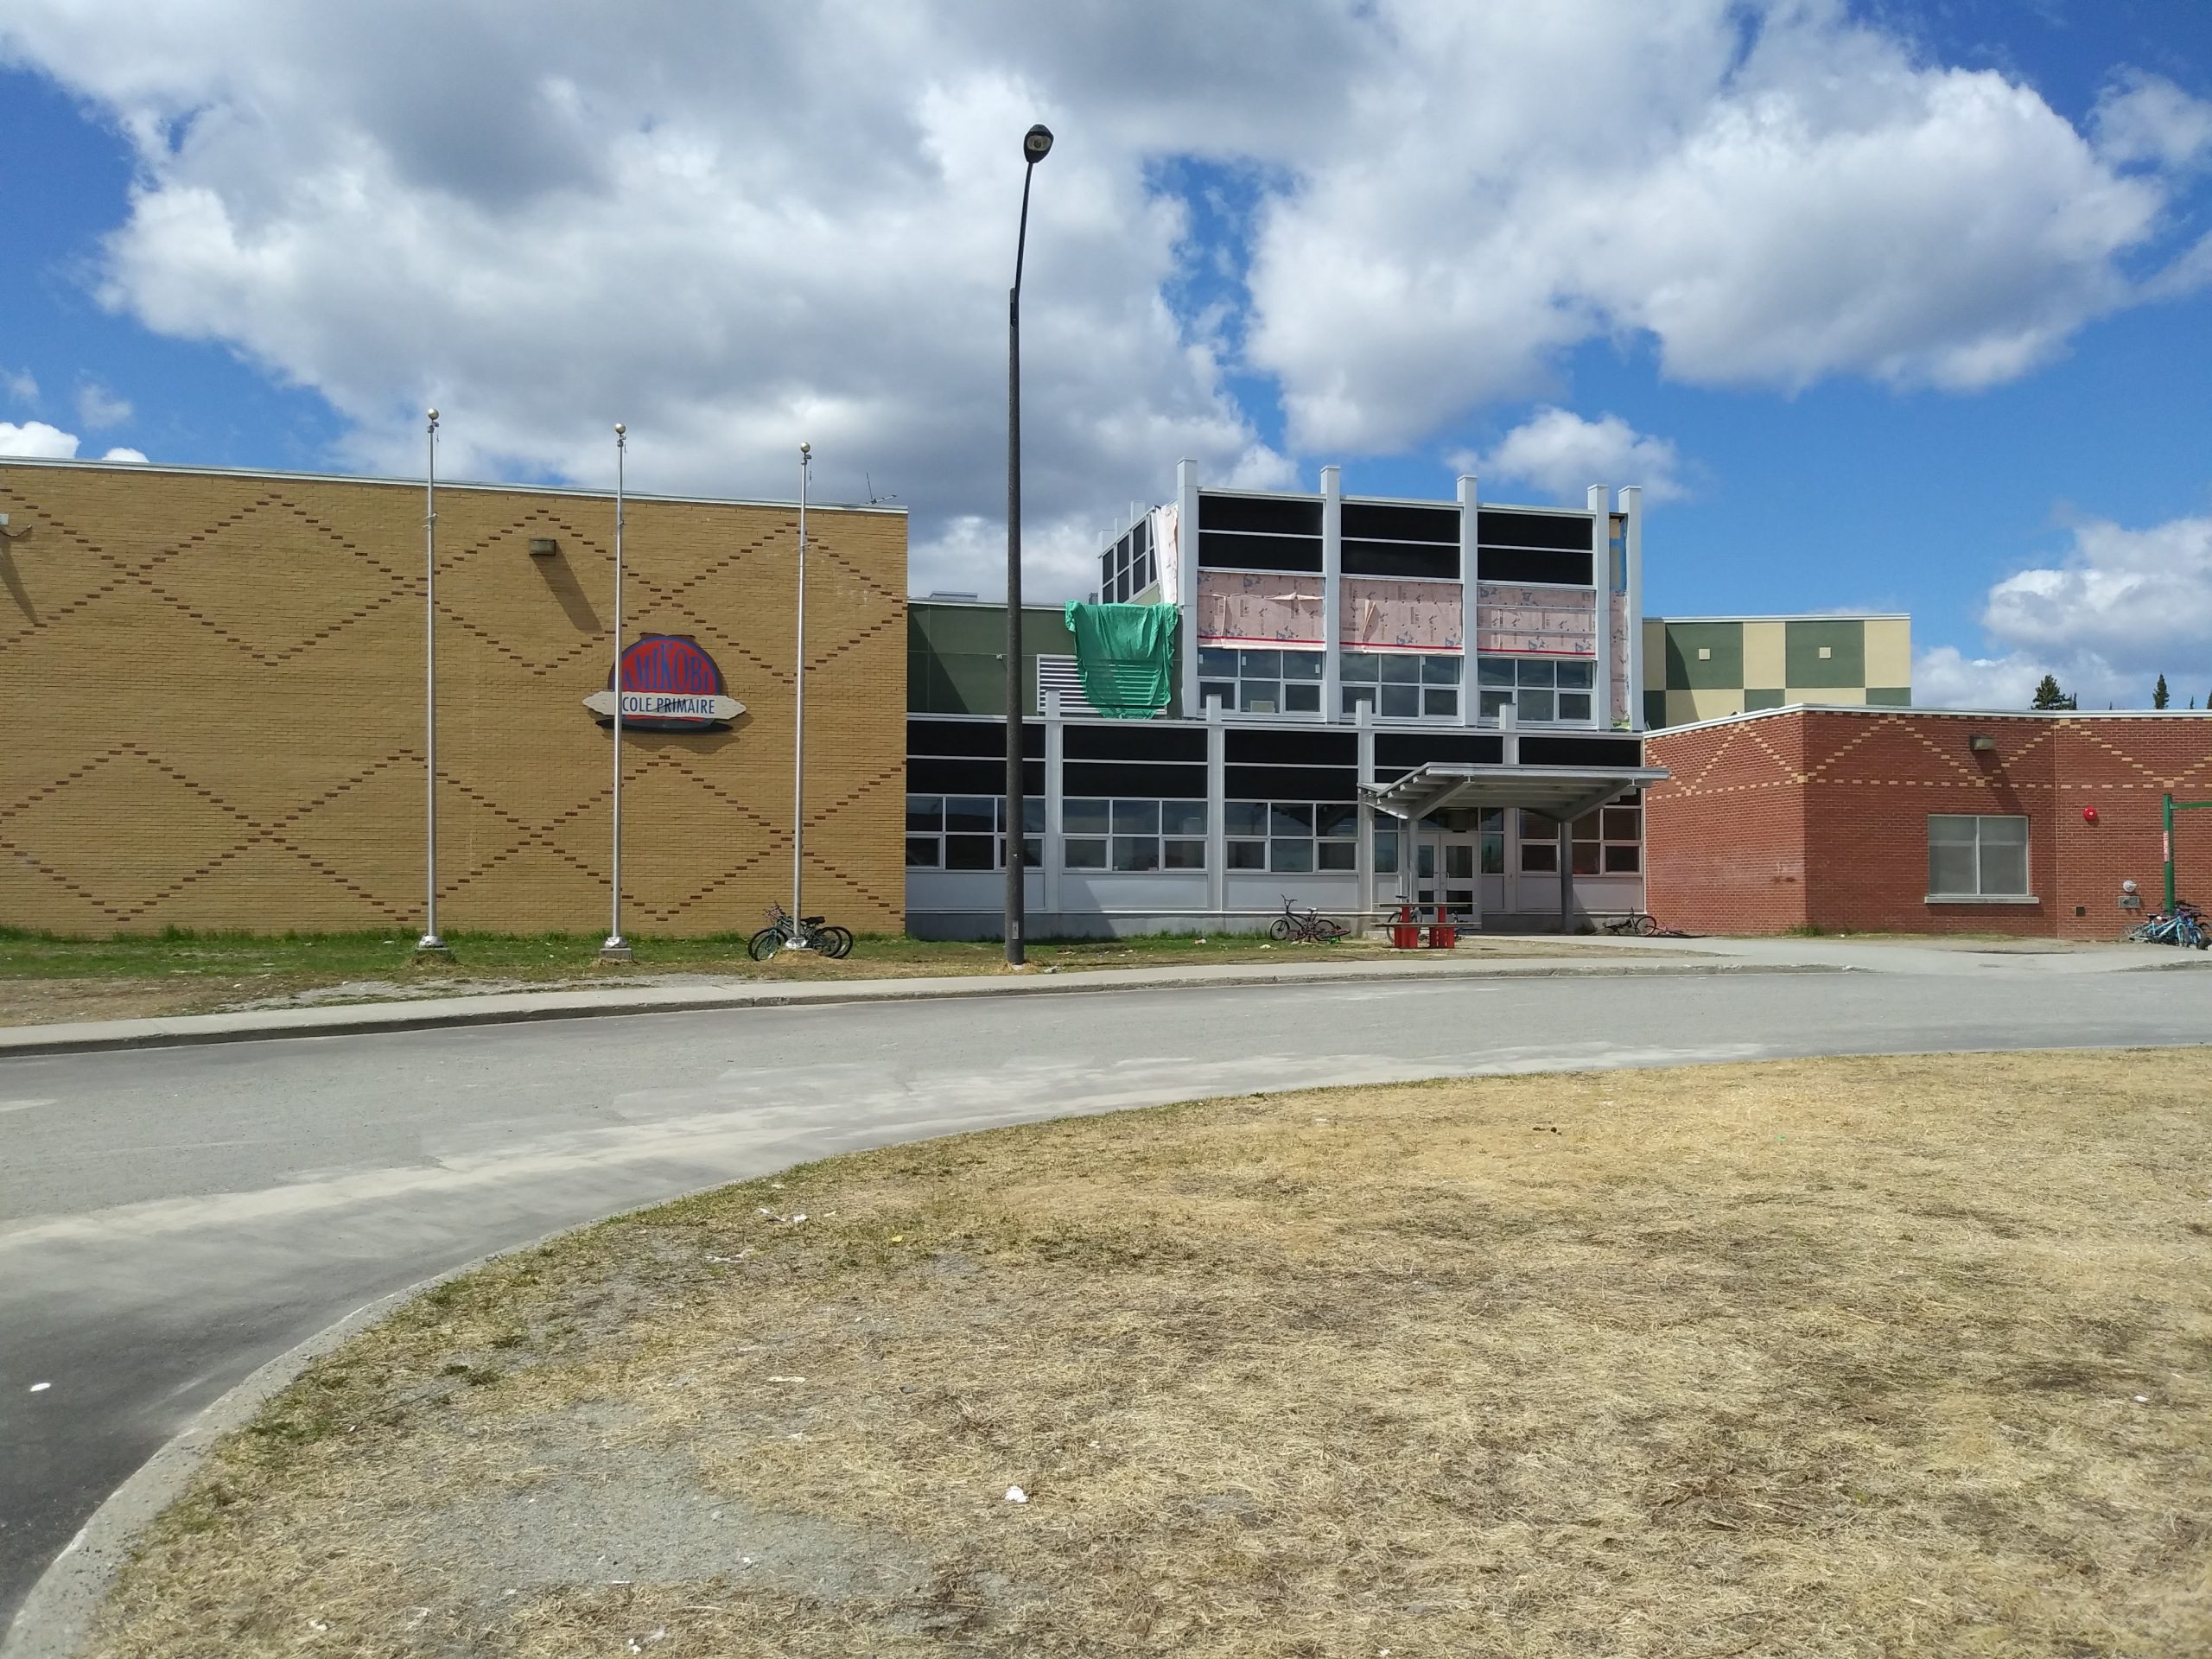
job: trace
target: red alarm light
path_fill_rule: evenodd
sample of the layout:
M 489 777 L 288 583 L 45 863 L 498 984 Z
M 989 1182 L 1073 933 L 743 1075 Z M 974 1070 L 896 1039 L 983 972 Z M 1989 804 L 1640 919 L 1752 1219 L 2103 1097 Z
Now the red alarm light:
M 2082 817 L 2084 822 L 2090 824 L 2096 824 L 2099 821 L 2099 815 L 2097 808 L 2092 805 L 2082 808 Z

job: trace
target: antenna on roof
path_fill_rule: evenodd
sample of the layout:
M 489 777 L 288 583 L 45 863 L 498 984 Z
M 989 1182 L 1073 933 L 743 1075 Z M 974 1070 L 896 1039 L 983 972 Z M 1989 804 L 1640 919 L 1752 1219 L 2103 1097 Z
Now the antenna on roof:
M 896 500 L 899 499 L 896 494 L 888 494 L 880 497 L 873 491 L 872 474 L 864 472 L 864 479 L 868 493 L 869 505 L 879 505 L 886 501 Z

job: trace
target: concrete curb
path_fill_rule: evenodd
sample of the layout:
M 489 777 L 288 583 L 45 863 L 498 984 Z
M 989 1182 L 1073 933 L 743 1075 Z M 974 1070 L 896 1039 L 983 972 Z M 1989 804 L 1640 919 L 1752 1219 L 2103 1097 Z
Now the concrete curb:
M 103 1503 L 32 1586 L 0 1640 L 0 1659 L 71 1659 L 81 1650 L 120 1571 L 128 1562 L 145 1528 L 181 1497 L 214 1442 L 245 1424 L 313 1363 L 435 1286 L 474 1272 L 503 1257 L 532 1249 L 574 1229 L 564 1230 L 491 1254 L 373 1300 L 270 1359 L 205 1408 L 188 1427 L 162 1446 Z
M 1674 958 L 1598 962 L 1535 957 L 1453 963 L 1446 962 L 1292 964 L 1204 970 L 1110 969 L 1028 978 L 914 978 L 777 987 L 519 993 L 299 1009 L 0 1028 L 0 1058 L 359 1034 L 625 1015 L 1011 996 L 1494 978 L 1621 976 L 1694 976 L 1846 972 L 1847 965 Z

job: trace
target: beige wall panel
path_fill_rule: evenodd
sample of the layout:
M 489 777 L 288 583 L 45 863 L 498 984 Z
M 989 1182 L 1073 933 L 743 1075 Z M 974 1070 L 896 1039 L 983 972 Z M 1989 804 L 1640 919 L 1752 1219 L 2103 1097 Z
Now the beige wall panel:
M 1642 621 L 1643 681 L 1643 690 L 1662 692 L 1665 689 L 1665 636 L 1663 620 L 1646 616 Z
M 1865 625 L 1865 683 L 1869 686 L 1898 688 L 1911 685 L 1910 625 L 1908 618 L 1868 620 Z
M 79 933 L 226 925 L 258 930 L 410 927 L 420 922 L 423 852 L 422 493 L 419 486 L 353 480 L 0 464 L 0 506 L 27 535 L 0 556 L 0 922 Z M 592 496 L 449 486 L 439 493 L 441 925 L 457 929 L 598 931 L 606 922 L 610 738 L 580 703 L 607 680 L 612 600 L 611 500 Z M 724 734 L 631 734 L 626 744 L 626 925 L 649 934 L 748 930 L 789 881 L 795 515 L 785 507 L 632 499 L 626 533 L 625 630 L 694 634 L 748 712 Z M 860 930 L 902 925 L 906 522 L 901 515 L 822 509 L 810 513 L 808 791 L 809 903 Z M 528 554 L 539 536 L 559 543 L 550 559 Z
M 1864 706 L 1866 701 L 1865 687 L 1786 688 L 1784 694 L 1785 704 L 1802 703 L 1847 706 Z
M 1785 653 L 1785 624 L 1777 620 L 1746 620 L 1743 626 L 1744 683 L 1746 688 L 1778 689 L 1786 683 Z

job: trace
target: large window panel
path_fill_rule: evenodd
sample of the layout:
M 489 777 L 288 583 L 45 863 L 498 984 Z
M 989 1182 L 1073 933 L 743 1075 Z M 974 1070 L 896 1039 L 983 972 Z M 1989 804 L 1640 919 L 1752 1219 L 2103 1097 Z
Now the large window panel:
M 1937 814 L 1929 816 L 1929 894 L 1931 898 L 2024 899 L 2030 897 L 2027 818 L 2014 815 Z

